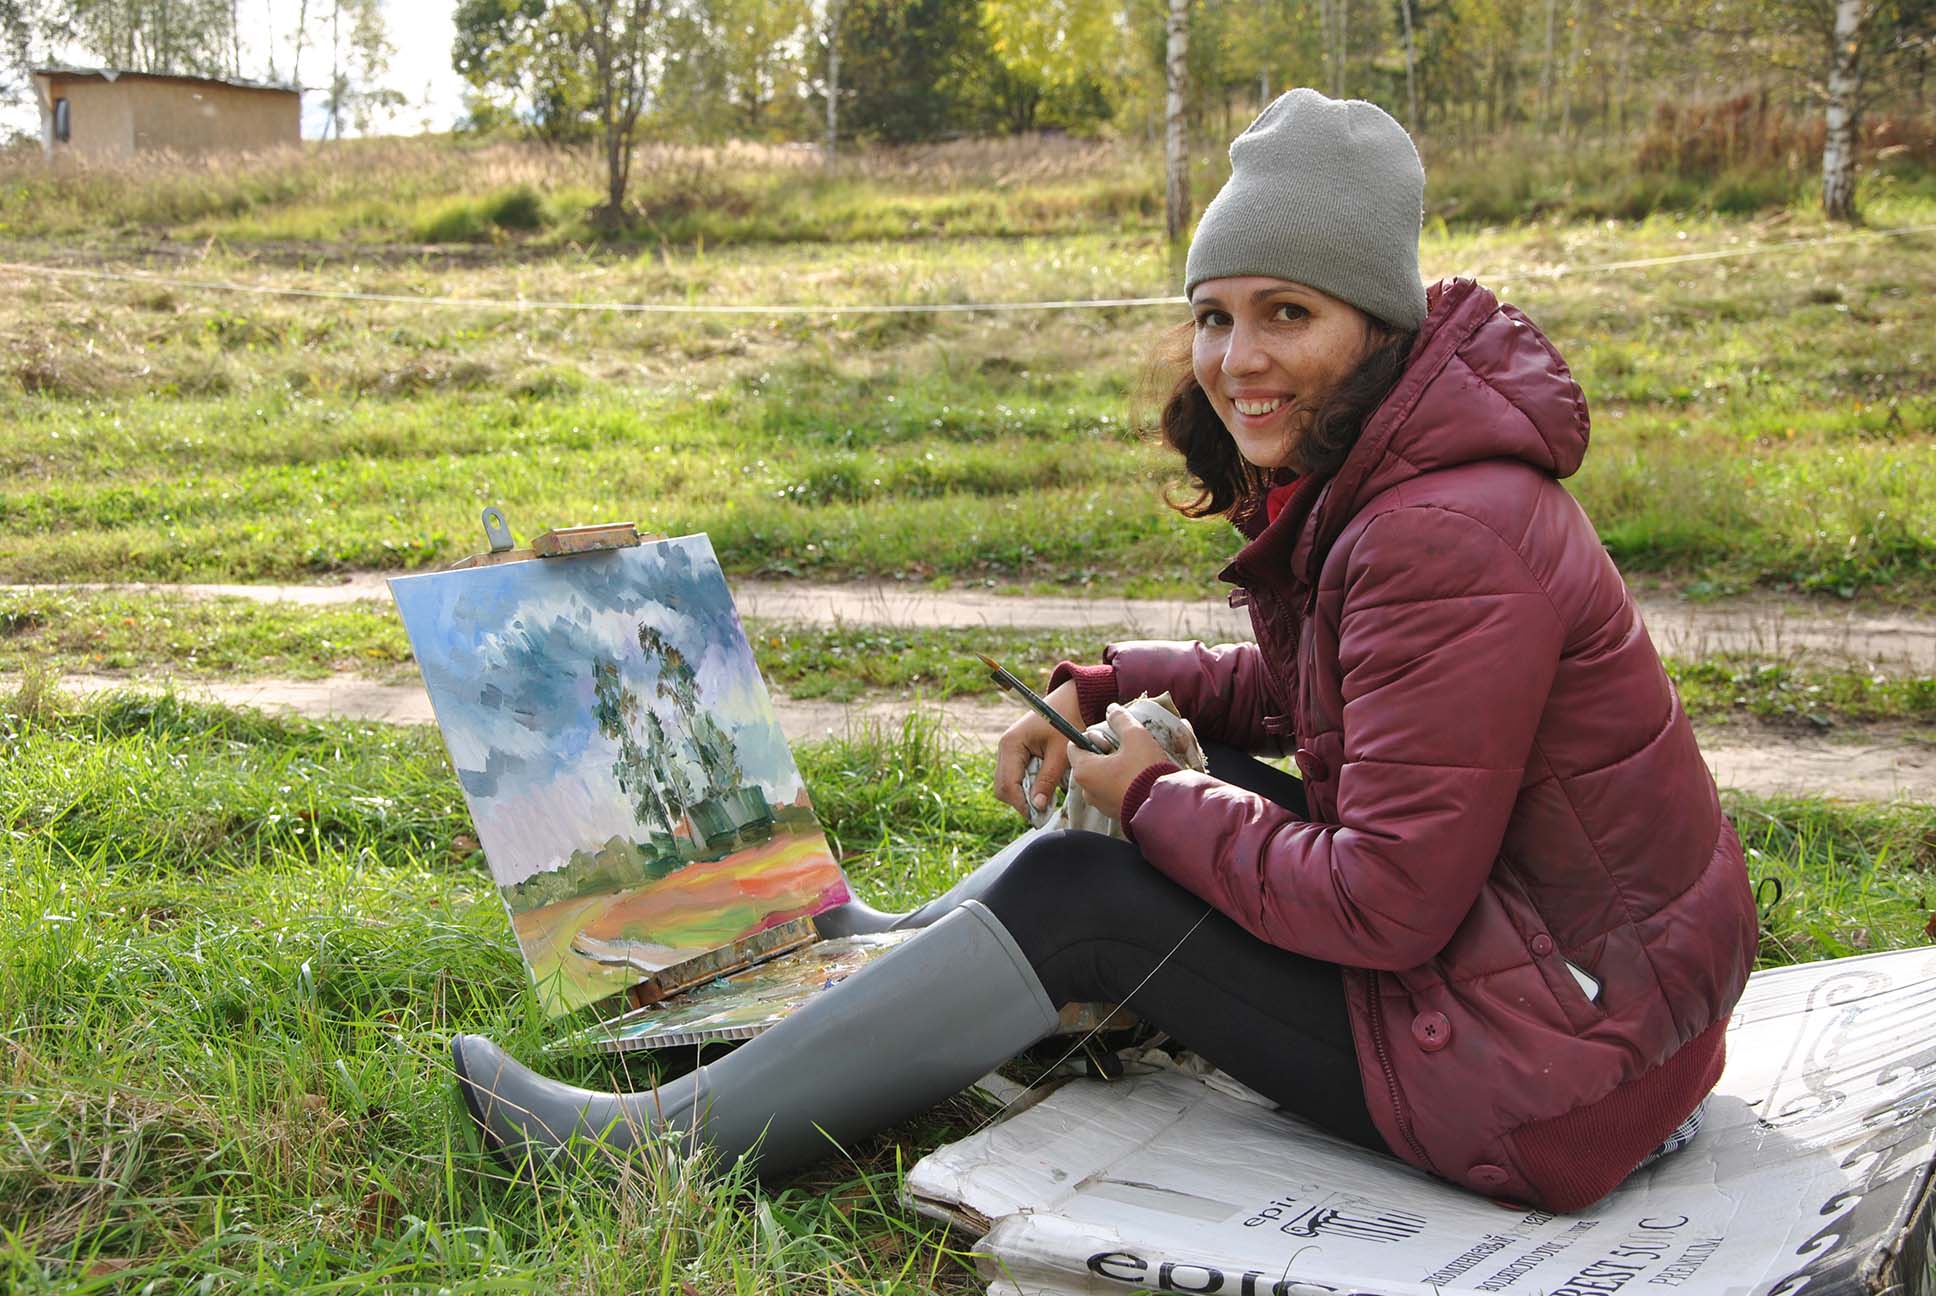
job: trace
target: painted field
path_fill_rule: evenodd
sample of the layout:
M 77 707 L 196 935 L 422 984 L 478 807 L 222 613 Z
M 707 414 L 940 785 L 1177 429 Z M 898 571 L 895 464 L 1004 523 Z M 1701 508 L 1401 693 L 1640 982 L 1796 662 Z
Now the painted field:
M 709 861 L 698 861 L 648 885 L 610 895 L 574 898 L 513 915 L 514 929 L 540 987 L 555 979 L 559 999 L 574 1008 L 616 993 L 642 978 L 638 966 L 603 962 L 580 951 L 594 950 L 608 959 L 628 958 L 650 967 L 669 966 L 766 929 L 847 900 L 849 891 L 823 834 L 782 834 L 767 842 Z M 806 894 L 813 898 L 805 905 L 775 909 L 775 900 Z

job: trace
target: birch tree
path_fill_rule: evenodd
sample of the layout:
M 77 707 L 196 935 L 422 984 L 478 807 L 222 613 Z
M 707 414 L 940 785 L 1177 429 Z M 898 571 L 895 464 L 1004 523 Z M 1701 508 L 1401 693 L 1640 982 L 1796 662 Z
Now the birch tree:
M 1856 216 L 1854 199 L 1857 131 L 1862 83 L 1860 56 L 1864 30 L 1873 15 L 1873 6 L 1863 0 L 1835 0 L 1829 73 L 1827 84 L 1822 183 L 1822 199 L 1825 215 L 1834 220 L 1853 221 Z
M 824 0 L 821 29 L 827 57 L 827 72 L 824 85 L 825 117 L 824 161 L 831 164 L 837 155 L 839 122 L 838 107 L 840 92 L 840 32 L 848 0 Z
M 1165 66 L 1166 76 L 1165 131 L 1166 194 L 1165 209 L 1167 237 L 1173 245 L 1177 243 L 1189 226 L 1191 215 L 1188 136 L 1186 111 L 1188 65 L 1187 60 L 1190 30 L 1190 0 L 1169 0 Z
M 1409 130 L 1416 132 L 1421 129 L 1416 86 L 1416 41 L 1412 10 L 1412 0 L 1398 0 L 1402 23 L 1403 50 L 1406 84 L 1408 117 L 1406 124 Z

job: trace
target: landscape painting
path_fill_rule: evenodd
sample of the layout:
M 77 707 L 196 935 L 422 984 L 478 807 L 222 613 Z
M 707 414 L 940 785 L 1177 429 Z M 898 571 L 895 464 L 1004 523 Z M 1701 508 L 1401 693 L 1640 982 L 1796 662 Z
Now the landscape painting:
M 703 535 L 591 553 L 391 579 L 390 583 L 491 870 L 546 1008 L 555 1015 L 616 994 L 645 976 L 753 934 L 844 902 L 849 895 L 777 721 L 710 543 Z

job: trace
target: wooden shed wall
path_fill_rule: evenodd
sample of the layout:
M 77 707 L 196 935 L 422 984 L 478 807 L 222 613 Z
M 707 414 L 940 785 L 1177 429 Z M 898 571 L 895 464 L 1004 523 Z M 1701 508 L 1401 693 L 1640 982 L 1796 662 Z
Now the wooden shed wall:
M 92 159 L 117 159 L 152 150 L 191 153 L 257 150 L 300 141 L 300 96 L 292 91 L 247 88 L 192 81 L 125 76 L 113 82 L 92 78 L 66 78 L 56 75 L 44 78 L 47 109 L 58 96 L 69 100 L 70 140 L 52 144 L 53 157 L 67 153 Z

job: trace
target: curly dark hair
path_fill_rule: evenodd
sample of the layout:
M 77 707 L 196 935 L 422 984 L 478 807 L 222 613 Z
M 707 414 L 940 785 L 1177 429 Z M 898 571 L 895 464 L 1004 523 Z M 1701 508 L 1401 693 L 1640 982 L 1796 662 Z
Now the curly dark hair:
M 1282 470 L 1260 469 L 1243 458 L 1195 377 L 1190 355 L 1195 324 L 1186 322 L 1165 335 L 1152 358 L 1144 384 L 1143 405 L 1157 408 L 1153 427 L 1165 443 L 1182 455 L 1186 481 L 1165 489 L 1165 502 L 1188 517 L 1225 516 L 1234 519 L 1268 487 L 1289 475 L 1328 477 L 1340 467 L 1363 430 L 1365 421 L 1391 391 L 1403 371 L 1416 334 L 1375 323 L 1374 343 L 1355 369 L 1305 418 L 1302 433 L 1292 444 L 1290 463 Z M 1177 487 L 1196 491 L 1192 498 L 1178 498 Z

